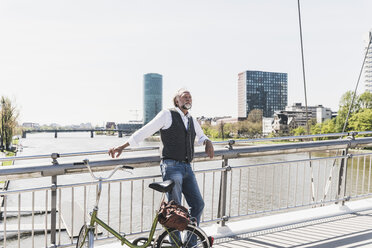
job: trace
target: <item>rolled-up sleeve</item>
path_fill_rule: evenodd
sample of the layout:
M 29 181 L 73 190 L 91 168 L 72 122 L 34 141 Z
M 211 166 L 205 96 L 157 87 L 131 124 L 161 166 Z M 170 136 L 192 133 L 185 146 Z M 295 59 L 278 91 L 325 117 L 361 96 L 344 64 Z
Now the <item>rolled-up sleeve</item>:
M 197 122 L 195 118 L 191 118 L 193 119 L 194 127 L 196 135 L 197 140 L 198 138 L 197 143 L 198 145 L 202 145 L 203 144 L 205 140 L 209 140 L 209 139 L 204 133 L 201 127 L 198 122 Z

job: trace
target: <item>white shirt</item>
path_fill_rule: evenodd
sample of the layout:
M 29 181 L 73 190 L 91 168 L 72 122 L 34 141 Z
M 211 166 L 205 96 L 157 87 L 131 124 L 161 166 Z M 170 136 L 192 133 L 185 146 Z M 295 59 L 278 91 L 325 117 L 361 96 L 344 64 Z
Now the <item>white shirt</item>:
M 169 128 L 172 124 L 172 118 L 170 110 L 166 109 L 158 113 L 154 119 L 137 131 L 128 139 L 128 143 L 132 146 L 138 146 L 141 141 L 150 136 L 161 129 L 165 130 Z M 196 119 L 192 117 L 193 122 L 197 140 L 198 140 L 197 144 L 201 145 L 204 141 L 208 139 L 208 138 L 204 133 L 202 129 Z M 186 116 L 179 108 L 175 108 L 180 115 L 184 123 L 186 130 L 188 126 L 188 118 L 191 116 L 188 112 Z

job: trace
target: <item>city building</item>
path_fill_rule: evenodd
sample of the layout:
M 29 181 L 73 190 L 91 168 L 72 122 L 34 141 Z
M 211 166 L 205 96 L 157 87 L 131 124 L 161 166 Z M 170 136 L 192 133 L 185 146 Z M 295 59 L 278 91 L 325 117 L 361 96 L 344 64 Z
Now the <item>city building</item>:
M 143 105 L 144 107 L 143 116 L 143 120 L 144 124 L 146 124 L 154 118 L 162 109 L 162 75 L 155 73 L 149 73 L 144 75 L 143 87 L 144 97 Z
M 238 74 L 238 119 L 244 119 L 248 117 L 249 112 L 255 109 L 259 109 L 263 111 L 263 117 L 272 117 L 275 111 L 284 109 L 287 104 L 287 97 L 288 93 L 287 84 L 287 73 L 256 71 L 245 71 Z
M 330 108 L 327 108 L 321 105 L 317 105 L 315 106 L 308 106 L 307 108 L 308 114 L 308 118 L 311 119 L 316 119 L 317 123 L 321 123 L 327 120 L 332 118 L 332 112 Z M 296 117 L 297 122 L 299 122 L 301 126 L 306 126 L 306 106 L 304 106 L 300 103 L 295 103 L 291 106 L 286 106 L 285 111 L 287 111 L 291 116 L 292 117 Z
M 370 46 L 369 44 L 371 41 L 372 34 L 372 30 L 371 30 L 366 34 L 365 38 L 364 42 L 365 42 L 364 52 L 368 51 L 366 59 L 364 66 L 364 77 L 365 87 L 365 91 L 368 91 L 372 93 L 372 46 L 371 48 L 372 44 Z M 369 46 L 369 50 L 368 48 Z
M 143 123 L 138 121 L 130 121 L 127 123 L 123 123 L 117 124 L 117 129 L 126 131 L 133 132 L 139 129 L 143 126 Z
M 332 118 L 333 117 L 333 113 L 330 108 L 326 108 L 321 105 L 319 105 L 319 107 L 315 110 L 317 110 L 316 115 L 317 123 L 322 123 L 327 120 Z
M 272 124 L 273 133 L 281 135 L 288 135 L 292 129 L 298 128 L 299 124 L 293 116 L 289 116 L 291 115 L 287 113 L 289 112 L 281 111 L 276 111 L 274 115 L 273 121 Z
M 321 105 L 313 106 L 308 106 L 306 115 L 306 107 L 299 103 L 295 103 L 291 106 L 286 106 L 285 110 L 275 111 L 273 120 L 272 121 L 272 132 L 278 134 L 289 134 L 291 130 L 301 126 L 306 129 L 307 120 L 316 120 L 317 123 L 322 123 L 327 120 L 335 116 L 330 108 L 326 108 Z M 270 129 L 269 124 L 269 120 L 265 120 L 263 117 L 263 122 L 267 121 L 263 125 L 263 134 L 266 135 L 269 133 Z
M 116 129 L 116 123 L 114 122 L 107 122 L 106 125 L 106 129 Z
M 40 124 L 38 123 L 26 122 L 22 124 L 22 127 L 27 128 L 35 129 L 39 129 L 40 128 Z
M 79 126 L 80 129 L 93 129 L 93 128 L 92 124 L 88 122 L 89 123 L 81 123 Z

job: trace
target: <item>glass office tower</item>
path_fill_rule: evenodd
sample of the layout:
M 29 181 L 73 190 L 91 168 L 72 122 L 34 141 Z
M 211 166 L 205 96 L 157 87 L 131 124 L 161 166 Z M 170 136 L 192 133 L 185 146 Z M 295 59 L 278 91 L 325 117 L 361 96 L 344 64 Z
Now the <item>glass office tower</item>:
M 287 73 L 268 72 L 260 71 L 246 71 L 238 74 L 238 118 L 243 119 L 247 118 L 251 110 L 258 109 L 263 110 L 263 117 L 272 117 L 275 110 L 284 110 L 287 104 Z
M 144 103 L 143 101 L 144 106 L 143 117 L 144 125 L 146 124 L 154 118 L 162 109 L 162 75 L 155 73 L 149 73 L 144 75 L 143 87 L 144 93 Z

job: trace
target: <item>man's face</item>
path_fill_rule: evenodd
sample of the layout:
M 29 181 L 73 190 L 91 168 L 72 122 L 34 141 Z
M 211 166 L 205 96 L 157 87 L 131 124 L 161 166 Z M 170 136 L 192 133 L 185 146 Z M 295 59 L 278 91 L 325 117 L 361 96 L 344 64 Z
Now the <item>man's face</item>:
M 186 91 L 179 96 L 177 101 L 178 103 L 178 107 L 182 109 L 189 110 L 191 108 L 192 104 L 192 98 L 190 92 Z

